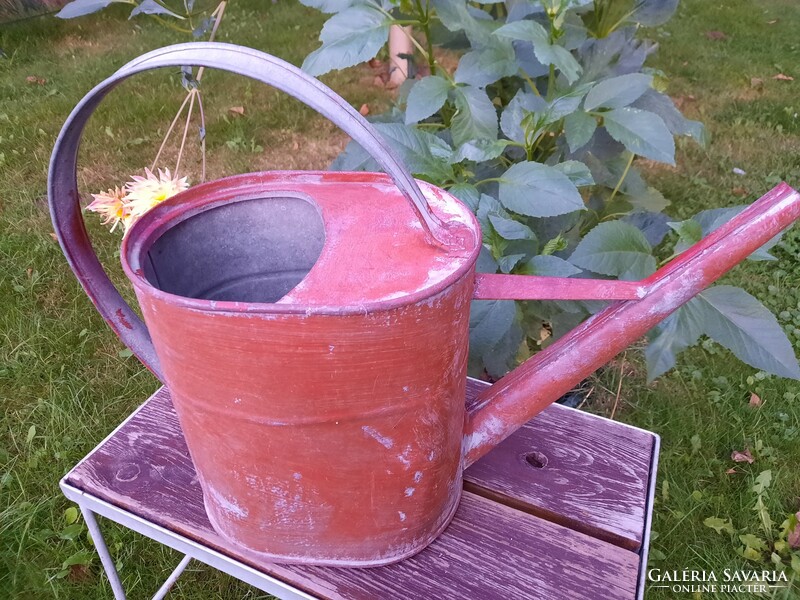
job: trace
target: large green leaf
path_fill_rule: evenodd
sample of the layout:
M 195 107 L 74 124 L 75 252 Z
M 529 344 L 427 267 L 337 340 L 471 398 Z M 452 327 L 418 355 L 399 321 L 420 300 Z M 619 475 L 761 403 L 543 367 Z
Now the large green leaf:
M 482 162 L 492 160 L 498 158 L 503 152 L 509 144 L 508 140 L 499 139 L 494 141 L 486 140 L 473 140 L 465 143 L 458 148 L 452 159 L 453 164 L 468 160 L 475 162 Z
M 435 181 L 443 181 L 454 178 L 450 162 L 452 148 L 443 140 L 429 133 L 401 123 L 374 123 L 373 126 L 397 153 L 411 172 L 416 175 L 423 175 Z M 355 171 L 380 169 L 375 160 L 356 143 L 352 140 L 330 167 L 335 170 Z
M 537 217 L 550 217 L 585 209 L 582 197 L 575 186 L 566 175 L 554 167 L 534 162 L 524 161 L 511 166 L 500 178 L 499 195 L 500 202 L 508 209 L 520 214 Z
M 575 82 L 582 71 L 582 67 L 571 53 L 564 47 L 550 42 L 550 36 L 543 26 L 533 20 L 520 20 L 506 24 L 495 31 L 494 35 L 520 41 L 530 42 L 533 46 L 535 56 L 542 64 L 555 66 L 563 75 L 569 83 Z
M 501 131 L 510 139 L 521 143 L 525 143 L 525 131 L 521 123 L 528 113 L 542 113 L 546 111 L 548 106 L 546 101 L 540 97 L 528 92 L 519 90 L 504 109 L 501 115 L 500 122 Z
M 453 92 L 457 111 L 451 120 L 451 129 L 454 145 L 459 146 L 465 143 L 476 139 L 493 140 L 497 139 L 498 127 L 497 111 L 485 90 L 472 86 L 458 86 Z
M 507 240 L 535 240 L 536 236 L 532 230 L 524 224 L 516 220 L 493 213 L 490 213 L 488 218 L 494 230 L 503 238 Z
M 671 17 L 677 8 L 680 0 L 636 0 L 636 9 L 629 19 L 647 27 L 659 26 L 667 22 Z
M 114 3 L 135 4 L 130 0 L 74 0 L 64 6 L 56 15 L 58 18 L 66 19 L 78 17 L 90 14 L 98 11 Z
M 619 221 L 611 221 L 598 224 L 584 237 L 575 249 L 569 260 L 575 265 L 596 273 L 617 277 L 630 272 L 646 272 L 655 270 L 655 262 L 650 245 L 642 232 L 632 225 Z
M 444 78 L 437 76 L 428 76 L 416 82 L 412 87 L 408 95 L 405 118 L 406 124 L 416 123 L 431 116 L 439 110 L 444 105 L 452 85 Z
M 605 127 L 611 137 L 624 145 L 629 151 L 650 159 L 674 165 L 675 146 L 673 137 L 661 118 L 654 114 L 646 111 L 626 107 L 616 109 L 603 114 Z
M 574 153 L 588 143 L 597 128 L 597 122 L 596 118 L 584 112 L 578 111 L 565 117 L 564 124 L 566 138 L 570 151 Z
M 185 21 L 185 17 L 174 12 L 168 8 L 160 4 L 154 0 L 142 0 L 140 4 L 134 8 L 130 14 L 131 18 L 139 14 L 164 15 Z
M 529 260 L 525 265 L 524 270 L 526 274 L 541 276 L 558 277 L 570 277 L 581 272 L 581 270 L 566 260 L 550 255 L 536 255 Z
M 632 73 L 606 79 L 598 83 L 587 93 L 584 103 L 584 108 L 589 111 L 599 108 L 621 108 L 629 105 L 642 96 L 652 86 L 652 76 L 640 73 Z
M 484 87 L 502 78 L 514 75 L 518 70 L 515 54 L 512 45 L 504 40 L 497 40 L 492 45 L 468 52 L 462 56 L 453 77 L 457 83 L 469 84 L 478 87 Z
M 691 137 L 698 143 L 703 146 L 707 144 L 708 136 L 704 126 L 700 122 L 687 119 L 683 116 L 668 96 L 650 88 L 632 104 L 632 108 L 637 108 L 654 113 L 660 116 L 672 134 Z
M 800 369 L 791 344 L 774 315 L 755 298 L 740 288 L 729 286 L 716 286 L 699 293 L 697 306 L 704 333 L 729 350 L 742 361 L 756 368 L 781 376 L 800 380 Z
M 470 316 L 470 349 L 480 355 L 490 351 L 502 338 L 511 327 L 516 317 L 516 309 L 513 301 L 503 300 L 491 300 L 487 301 L 473 301 Z
M 502 300 L 492 301 L 473 301 L 470 314 L 470 352 L 471 358 L 478 358 L 479 366 L 471 368 L 474 375 L 480 375 L 481 365 L 493 376 L 498 377 L 504 374 L 508 369 L 522 340 L 521 329 L 516 321 L 516 307 L 514 301 Z
M 650 342 L 645 350 L 648 382 L 652 381 L 675 366 L 677 358 L 677 354 L 696 343 L 702 334 L 703 330 L 697 308 L 698 300 L 694 298 L 663 321 L 649 334 Z
M 311 75 L 318 76 L 333 70 L 341 69 L 359 64 L 373 58 L 387 42 L 390 23 L 386 16 L 376 9 L 369 6 L 354 6 L 332 16 L 324 25 L 320 37 L 323 45 L 307 56 L 301 68 Z
M 590 186 L 594 184 L 594 180 L 588 167 L 582 162 L 574 160 L 568 160 L 554 165 L 554 168 L 565 174 L 576 187 Z
M 304 5 L 318 10 L 324 13 L 329 13 L 329 14 L 341 12 L 352 5 L 358 2 L 358 0 L 300 0 L 300 3 Z

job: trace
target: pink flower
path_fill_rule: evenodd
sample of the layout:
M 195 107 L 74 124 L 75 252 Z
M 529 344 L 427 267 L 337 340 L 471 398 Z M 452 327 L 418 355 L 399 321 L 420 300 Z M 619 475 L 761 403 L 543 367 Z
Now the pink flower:
M 113 223 L 111 230 L 112 232 L 121 221 L 125 229 L 130 225 L 130 219 L 131 215 L 128 207 L 124 199 L 124 191 L 117 187 L 97 194 L 92 194 L 93 200 L 85 209 L 100 214 L 104 217 L 103 225 Z

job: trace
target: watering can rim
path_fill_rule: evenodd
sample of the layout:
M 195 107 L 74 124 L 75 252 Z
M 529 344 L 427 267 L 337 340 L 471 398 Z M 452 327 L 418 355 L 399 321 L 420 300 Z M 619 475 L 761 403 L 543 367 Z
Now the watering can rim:
M 420 291 L 409 292 L 395 298 L 340 305 L 292 303 L 211 300 L 184 296 L 162 290 L 151 283 L 144 274 L 139 257 L 148 251 L 154 242 L 167 231 L 193 216 L 226 204 L 277 196 L 298 198 L 307 201 L 320 211 L 319 205 L 310 194 L 292 189 L 292 176 L 299 178 L 310 176 L 344 180 L 349 176 L 354 179 L 368 176 L 376 183 L 392 184 L 391 178 L 386 173 L 357 171 L 309 171 L 271 170 L 238 174 L 198 184 L 171 197 L 146 213 L 132 225 L 123 239 L 120 254 L 123 271 L 136 288 L 147 290 L 148 295 L 186 309 L 234 315 L 239 314 L 329 316 L 367 315 L 400 308 L 434 298 L 452 287 L 454 283 L 473 272 L 482 246 L 480 224 L 471 210 L 453 195 L 424 181 L 415 180 L 423 192 L 435 189 L 440 194 L 447 194 L 447 203 L 454 202 L 463 208 L 462 215 L 467 218 L 463 228 L 475 236 L 473 246 L 466 255 L 459 257 L 461 263 L 443 279 Z M 255 176 L 275 179 L 286 178 L 287 189 L 258 190 L 259 185 L 263 188 L 264 179 L 253 181 L 250 186 L 239 189 L 233 198 L 213 198 L 214 189 L 249 180 Z M 447 252 L 443 248 L 430 247 L 432 251 Z M 326 235 L 325 247 L 329 243 Z M 324 246 L 320 258 L 325 251 Z

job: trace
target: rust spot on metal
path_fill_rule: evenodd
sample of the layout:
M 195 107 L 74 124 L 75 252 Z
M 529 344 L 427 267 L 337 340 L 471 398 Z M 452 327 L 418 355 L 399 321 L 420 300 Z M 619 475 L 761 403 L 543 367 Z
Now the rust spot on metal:
M 116 314 L 121 325 L 128 329 L 133 329 L 133 327 L 124 315 L 123 311 L 120 307 L 116 312 Z

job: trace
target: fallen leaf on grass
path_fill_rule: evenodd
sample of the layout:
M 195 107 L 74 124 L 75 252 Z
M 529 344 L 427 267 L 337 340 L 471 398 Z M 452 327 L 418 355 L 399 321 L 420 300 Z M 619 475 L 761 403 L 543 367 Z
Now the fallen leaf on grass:
M 745 188 L 741 187 L 736 187 L 732 189 L 732 194 L 741 197 L 747 196 L 748 192 Z
M 738 473 L 738 471 L 734 468 L 730 468 L 726 470 L 725 473 L 729 475 Z
M 379 68 L 383 66 L 383 62 L 376 58 L 374 58 L 369 61 L 368 60 L 368 65 L 372 68 Z
M 370 112 L 369 106 L 365 103 L 366 104 L 362 104 L 359 110 L 359 113 L 363 116 L 367 116 Z
M 709 31 L 705 34 L 708 39 L 714 41 L 722 41 L 728 39 L 727 35 L 720 31 Z
M 33 75 L 29 75 L 31 76 L 26 77 L 26 82 L 29 84 L 44 85 L 48 81 L 44 78 L 38 77 Z
M 84 583 L 90 581 L 92 578 L 92 573 L 89 567 L 86 565 L 75 564 L 77 565 L 69 565 L 69 571 L 67 575 L 67 580 L 73 583 Z
M 244 107 L 242 106 L 233 106 L 228 109 L 229 112 L 234 115 L 238 115 L 239 116 L 244 115 L 245 111 Z
M 58 237 L 56 233 L 52 232 L 50 232 L 50 236 L 53 240 L 58 241 Z
M 751 88 L 759 88 L 763 87 L 764 80 L 762 78 L 752 77 L 750 81 Z
M 724 531 L 733 534 L 735 531 L 731 522 L 730 519 L 724 519 L 717 517 L 707 517 L 703 522 L 705 526 L 714 529 L 716 533 L 720 534 Z
M 786 75 L 782 73 L 779 73 L 772 77 L 772 79 L 782 81 L 794 81 L 794 77 Z
M 776 24 L 780 20 L 776 19 L 771 20 L 767 21 L 767 24 L 772 25 Z
M 749 405 L 756 408 L 760 407 L 762 404 L 762 400 L 756 393 L 752 392 L 751 393 L 750 399 L 749 401 Z
M 731 455 L 731 459 L 735 462 L 746 462 L 750 464 L 754 464 L 754 459 L 749 449 L 745 449 L 744 451 L 738 451 L 734 450 Z

